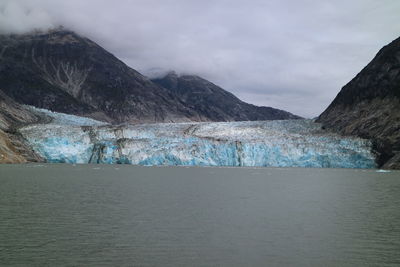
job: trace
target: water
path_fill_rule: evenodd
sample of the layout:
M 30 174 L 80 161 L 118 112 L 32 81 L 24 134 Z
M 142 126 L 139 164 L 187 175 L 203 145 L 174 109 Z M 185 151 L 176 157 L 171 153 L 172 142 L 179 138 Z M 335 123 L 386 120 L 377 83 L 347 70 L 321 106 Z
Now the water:
M 385 173 L 374 170 L 330 169 L 264 168 L 144 167 L 124 165 L 0 165 L 0 266 L 400 266 L 400 172 Z

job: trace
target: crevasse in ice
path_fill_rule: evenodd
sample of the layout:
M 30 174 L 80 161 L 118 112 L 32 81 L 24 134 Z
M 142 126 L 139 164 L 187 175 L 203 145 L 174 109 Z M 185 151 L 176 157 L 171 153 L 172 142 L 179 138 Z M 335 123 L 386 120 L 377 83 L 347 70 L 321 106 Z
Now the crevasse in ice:
M 117 126 L 96 124 L 91 121 L 90 126 L 78 125 L 82 122 L 78 116 L 77 121 L 73 119 L 66 124 L 64 118 L 59 118 L 50 124 L 32 125 L 19 130 L 32 146 L 34 150 L 45 158 L 49 162 L 88 163 L 120 163 L 146 165 L 189 165 L 212 166 L 246 166 L 311 167 L 366 168 L 375 168 L 375 158 L 371 151 L 371 143 L 363 139 L 339 136 L 322 130 L 320 125 L 310 120 L 296 120 L 274 121 L 206 123 L 175 123 L 124 125 Z

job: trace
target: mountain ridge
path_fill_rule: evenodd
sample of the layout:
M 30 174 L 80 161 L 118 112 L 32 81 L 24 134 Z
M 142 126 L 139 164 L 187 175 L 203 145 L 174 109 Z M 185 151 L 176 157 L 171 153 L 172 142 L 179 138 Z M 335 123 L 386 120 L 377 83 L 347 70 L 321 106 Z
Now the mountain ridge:
M 171 71 L 161 78 L 152 79 L 153 82 L 169 90 L 180 97 L 185 103 L 197 111 L 201 115 L 209 118 L 213 121 L 244 121 L 267 120 L 272 120 L 278 118 L 297 119 L 302 118 L 288 112 L 270 107 L 261 107 L 246 103 L 241 100 L 234 95 L 211 82 L 197 75 L 188 75 L 190 74 L 179 75 L 175 72 Z
M 161 122 L 209 121 L 218 120 L 225 120 L 235 117 L 208 113 L 203 110 L 195 110 L 196 103 L 186 103 L 181 96 L 155 83 L 127 65 L 97 44 L 89 39 L 67 29 L 57 29 L 46 32 L 37 32 L 29 34 L 15 35 L 0 35 L 0 85 L 4 92 L 16 102 L 65 113 L 85 116 L 104 121 L 115 123 Z M 236 117 L 245 119 L 254 118 L 258 120 L 299 118 L 297 116 L 271 108 L 261 109 L 261 115 L 256 116 L 236 115 Z M 236 112 L 250 112 L 254 113 L 256 109 L 238 109 Z M 221 112 L 221 109 L 214 109 L 209 105 L 214 112 Z M 234 96 L 221 88 L 229 96 Z M 207 95 L 208 99 L 212 99 L 212 95 Z

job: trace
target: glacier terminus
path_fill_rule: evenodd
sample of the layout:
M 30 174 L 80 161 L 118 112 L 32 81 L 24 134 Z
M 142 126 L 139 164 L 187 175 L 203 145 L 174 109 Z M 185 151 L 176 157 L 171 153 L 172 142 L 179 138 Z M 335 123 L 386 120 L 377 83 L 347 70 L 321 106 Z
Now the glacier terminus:
M 185 165 L 208 166 L 302 167 L 361 168 L 376 168 L 375 157 L 371 150 L 372 145 L 370 141 L 354 137 L 345 137 L 321 130 L 321 125 L 310 120 L 292 120 L 232 122 L 171 123 L 116 125 L 109 125 L 92 119 L 32 108 L 37 112 L 51 118 L 51 123 L 30 125 L 20 129 L 20 132 L 36 152 L 48 162 L 55 163 L 97 163 L 151 165 Z

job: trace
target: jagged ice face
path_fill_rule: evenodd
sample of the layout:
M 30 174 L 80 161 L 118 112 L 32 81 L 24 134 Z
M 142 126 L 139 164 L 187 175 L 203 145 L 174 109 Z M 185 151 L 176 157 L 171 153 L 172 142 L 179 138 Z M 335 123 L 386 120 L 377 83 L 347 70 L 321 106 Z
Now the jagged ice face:
M 375 168 L 375 158 L 371 151 L 371 145 L 369 141 L 357 138 L 344 137 L 322 131 L 319 124 L 309 120 L 263 121 L 248 122 L 151 124 L 116 126 L 109 125 L 89 119 L 71 115 L 67 115 L 31 108 L 54 118 L 52 124 L 33 125 L 22 128 L 20 131 L 35 151 L 49 162 L 86 163 L 111 163 L 147 165 L 182 165 L 205 166 L 316 167 L 351 168 Z

